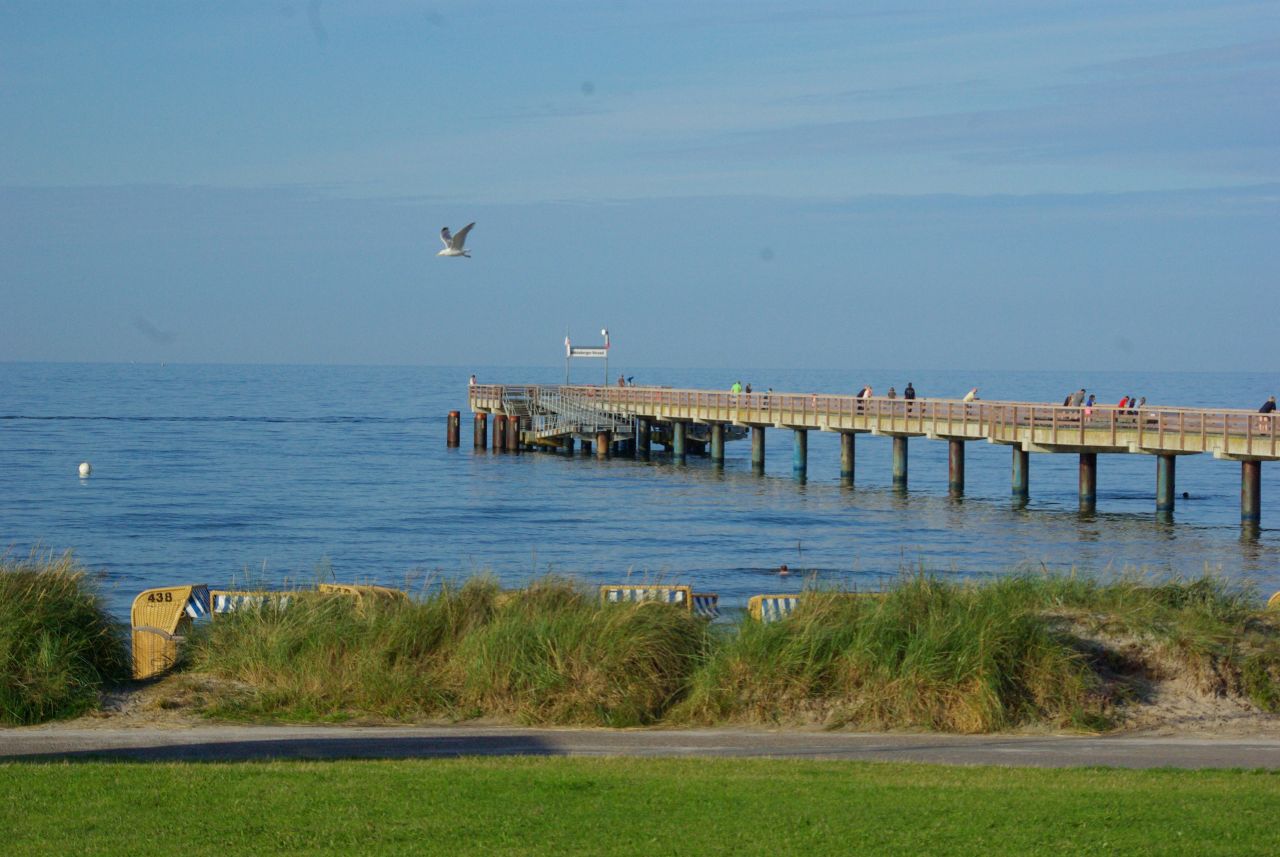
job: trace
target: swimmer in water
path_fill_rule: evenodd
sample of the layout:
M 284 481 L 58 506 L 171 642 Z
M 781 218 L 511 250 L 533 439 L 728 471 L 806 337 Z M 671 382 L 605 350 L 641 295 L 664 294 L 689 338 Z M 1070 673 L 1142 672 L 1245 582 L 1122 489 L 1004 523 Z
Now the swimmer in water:
M 782 564 L 779 569 L 777 573 L 781 576 L 785 576 L 789 575 L 789 570 L 787 564 Z

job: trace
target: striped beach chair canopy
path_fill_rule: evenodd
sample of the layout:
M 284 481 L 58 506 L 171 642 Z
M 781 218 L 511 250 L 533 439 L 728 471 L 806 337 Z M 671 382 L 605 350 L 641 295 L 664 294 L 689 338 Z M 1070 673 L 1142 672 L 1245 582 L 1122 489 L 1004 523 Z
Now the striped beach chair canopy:
M 783 619 L 792 614 L 800 603 L 801 595 L 797 594 L 756 595 L 749 599 L 748 606 L 749 614 L 755 619 L 762 622 L 771 622 Z
M 256 610 L 268 605 L 280 608 L 288 606 L 291 597 L 289 593 L 283 592 L 253 591 L 214 590 L 210 593 L 213 614 L 221 614 L 245 610 Z
M 682 606 L 689 608 L 692 603 L 692 594 L 690 586 L 645 585 L 602 585 L 600 589 L 602 602 L 646 602 L 651 601 Z
M 718 607 L 718 594 L 712 593 L 694 593 L 692 596 L 692 609 L 694 614 L 701 617 L 709 619 L 715 619 L 720 615 Z

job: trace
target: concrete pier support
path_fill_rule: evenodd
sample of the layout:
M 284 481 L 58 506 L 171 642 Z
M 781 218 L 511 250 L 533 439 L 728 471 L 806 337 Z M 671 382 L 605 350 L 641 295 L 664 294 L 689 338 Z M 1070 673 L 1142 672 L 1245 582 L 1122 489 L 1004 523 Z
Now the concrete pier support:
M 723 423 L 712 423 L 710 426 L 710 458 L 714 464 L 723 464 L 725 459 L 724 450 L 724 439 L 725 427 Z
M 473 445 L 475 449 L 487 449 L 488 443 L 488 437 L 487 414 L 483 412 L 478 412 L 474 414 L 473 427 Z
M 1157 455 L 1156 512 L 1173 512 L 1175 507 L 1176 473 L 1176 455 Z
M 1024 500 L 1029 497 L 1029 453 L 1014 445 L 1012 449 L 1012 479 L 1011 492 L 1013 497 Z
M 608 457 L 610 446 L 610 433 L 602 431 L 596 433 L 595 448 L 596 458 L 604 458 Z
M 949 438 L 948 444 L 949 448 L 948 463 L 948 485 L 949 493 L 953 496 L 963 496 L 965 488 L 965 441 Z
M 754 426 L 751 430 L 752 445 L 751 458 L 752 468 L 757 471 L 763 471 L 765 466 L 765 446 L 766 428 L 763 426 Z
M 1241 491 L 1241 517 L 1242 523 L 1256 525 L 1260 523 L 1261 517 L 1261 460 L 1245 460 L 1241 462 L 1242 468 Z
M 507 428 L 506 447 L 507 451 L 517 453 L 521 452 L 520 422 L 518 416 L 510 415 L 506 421 Z
M 650 456 L 652 435 L 652 424 L 650 420 L 642 418 L 637 420 L 637 454 L 641 457 L 646 459 Z
M 851 484 L 855 477 L 856 453 L 856 434 L 851 432 L 845 432 L 840 434 L 840 479 Z
M 794 429 L 793 434 L 793 475 L 803 478 L 807 476 L 807 429 Z
M 456 410 L 448 412 L 447 423 L 447 447 L 458 447 L 460 444 L 460 412 Z
M 506 446 L 507 428 L 507 417 L 503 414 L 495 414 L 493 424 L 493 447 L 494 451 L 498 451 L 505 450 Z
M 908 438 L 904 436 L 893 436 L 892 441 L 892 478 L 894 487 L 906 487 L 908 480 Z
M 1081 511 L 1093 511 L 1096 507 L 1097 453 L 1080 453 L 1079 458 L 1079 507 Z
M 672 424 L 672 449 L 675 459 L 682 462 L 686 459 L 686 424 L 682 421 L 674 421 Z

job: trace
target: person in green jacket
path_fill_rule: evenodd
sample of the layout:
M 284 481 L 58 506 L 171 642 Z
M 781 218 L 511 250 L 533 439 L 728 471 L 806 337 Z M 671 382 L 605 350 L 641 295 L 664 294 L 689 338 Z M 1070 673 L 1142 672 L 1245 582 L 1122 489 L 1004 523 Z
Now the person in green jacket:
M 742 385 L 740 381 L 735 381 L 731 387 L 729 392 L 736 393 L 742 393 Z

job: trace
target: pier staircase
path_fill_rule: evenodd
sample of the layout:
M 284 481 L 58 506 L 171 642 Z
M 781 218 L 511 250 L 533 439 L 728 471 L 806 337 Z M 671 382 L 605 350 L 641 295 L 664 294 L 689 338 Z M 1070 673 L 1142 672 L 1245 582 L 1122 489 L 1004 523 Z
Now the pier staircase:
M 595 434 L 599 432 L 608 432 L 615 436 L 633 434 L 633 417 L 609 410 L 600 403 L 582 395 L 564 391 L 556 387 L 538 387 L 534 388 L 505 388 L 503 399 L 503 410 L 509 416 L 516 415 L 529 426 L 534 439 L 541 440 L 577 434 Z M 519 389 L 515 396 L 506 396 L 506 390 Z

